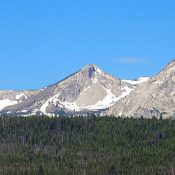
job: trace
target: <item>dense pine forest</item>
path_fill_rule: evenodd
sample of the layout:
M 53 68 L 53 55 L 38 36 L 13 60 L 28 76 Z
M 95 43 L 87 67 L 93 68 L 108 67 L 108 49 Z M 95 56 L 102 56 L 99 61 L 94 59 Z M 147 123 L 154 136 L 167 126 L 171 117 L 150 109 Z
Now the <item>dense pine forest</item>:
M 59 117 L 49 118 L 45 116 L 39 117 L 34 117 L 36 116 L 26 118 L 22 117 L 16 117 L 0 116 L 0 174 L 5 175 L 56 175 L 121 175 L 129 174 L 134 175 L 150 174 L 161 175 L 167 174 L 168 175 L 175 174 L 175 121 L 171 120 L 145 119 L 132 119 L 126 118 L 104 117 L 99 118 L 94 116 L 88 117 Z

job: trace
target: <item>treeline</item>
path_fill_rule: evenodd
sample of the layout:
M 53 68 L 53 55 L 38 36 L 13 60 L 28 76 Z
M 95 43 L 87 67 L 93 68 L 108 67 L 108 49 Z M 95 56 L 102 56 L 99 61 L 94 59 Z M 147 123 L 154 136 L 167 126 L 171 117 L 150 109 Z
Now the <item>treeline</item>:
M 0 116 L 0 174 L 5 175 L 79 175 L 128 175 L 145 175 L 149 174 L 158 175 L 164 174 L 171 175 L 175 174 L 175 121 L 171 120 L 145 119 L 132 119 L 126 118 L 104 117 L 99 118 L 94 116 L 88 117 L 59 117 L 49 118 L 45 116 L 39 117 L 34 116 L 25 118 L 23 117 L 16 117 Z

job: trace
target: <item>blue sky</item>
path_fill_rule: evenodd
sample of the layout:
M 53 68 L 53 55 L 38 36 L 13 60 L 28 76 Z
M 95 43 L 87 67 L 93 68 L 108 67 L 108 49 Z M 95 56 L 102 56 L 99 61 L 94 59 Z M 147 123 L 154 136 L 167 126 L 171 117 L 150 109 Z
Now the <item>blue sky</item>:
M 1 79 L 0 84 L 0 89 L 36 89 L 54 83 L 84 66 L 92 62 L 105 71 L 122 79 L 133 79 L 140 76 L 150 76 L 157 73 L 169 62 L 175 58 L 175 1 L 171 0 L 131 0 L 72 0 L 0 0 L 0 75 Z

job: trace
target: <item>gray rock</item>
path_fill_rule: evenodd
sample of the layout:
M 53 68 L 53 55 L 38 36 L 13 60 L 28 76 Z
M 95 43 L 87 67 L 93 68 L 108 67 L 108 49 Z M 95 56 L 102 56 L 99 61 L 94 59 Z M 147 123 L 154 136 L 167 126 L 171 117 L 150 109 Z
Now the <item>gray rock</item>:
M 86 115 L 90 114 L 103 115 L 111 115 L 127 117 L 141 117 L 150 118 L 154 117 L 161 118 L 171 118 L 175 116 L 175 61 L 171 61 L 158 75 L 148 78 L 141 78 L 135 81 L 121 80 L 101 71 L 99 68 L 92 64 L 86 66 L 80 70 L 61 81 L 39 90 L 33 91 L 0 91 L 0 114 L 11 114 L 28 116 L 29 115 L 35 114 L 39 115 L 44 114 L 52 116 L 57 115 L 69 116 L 70 115 Z
M 175 61 L 173 61 L 167 65 L 159 74 L 151 78 L 147 81 L 139 86 L 124 99 L 120 100 L 105 113 L 107 115 L 125 116 L 134 117 L 139 117 L 143 116 L 148 118 L 152 117 L 163 118 L 170 118 L 175 117 Z
M 115 103 L 119 98 L 123 98 L 122 94 L 129 95 L 124 91 L 130 90 L 134 90 L 134 86 L 110 75 L 103 72 L 99 68 L 92 64 L 86 66 L 79 71 L 59 82 L 49 86 L 41 90 L 38 90 L 36 94 L 23 100 L 22 102 L 16 105 L 10 106 L 4 109 L 1 113 L 9 113 L 21 115 L 41 114 L 52 115 L 65 115 L 69 114 L 73 115 L 95 113 L 99 113 L 103 111 Z

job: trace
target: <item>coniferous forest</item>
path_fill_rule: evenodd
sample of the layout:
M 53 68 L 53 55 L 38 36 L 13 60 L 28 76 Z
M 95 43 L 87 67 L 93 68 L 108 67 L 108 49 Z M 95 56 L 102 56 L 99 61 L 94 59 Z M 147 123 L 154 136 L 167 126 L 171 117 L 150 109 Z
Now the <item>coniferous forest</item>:
M 84 117 L 59 117 L 49 118 L 45 116 L 39 117 L 18 117 L 0 116 L 0 174 L 5 175 L 90 175 L 148 175 L 165 175 L 163 174 L 171 175 L 175 174 L 175 121 L 171 120 L 159 120 L 155 118 L 151 119 L 132 119 L 126 118 L 104 117 L 99 118 L 94 116 Z

